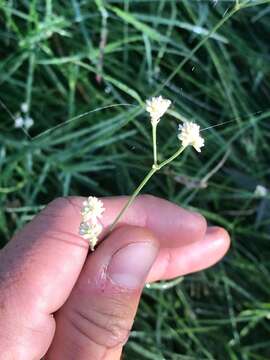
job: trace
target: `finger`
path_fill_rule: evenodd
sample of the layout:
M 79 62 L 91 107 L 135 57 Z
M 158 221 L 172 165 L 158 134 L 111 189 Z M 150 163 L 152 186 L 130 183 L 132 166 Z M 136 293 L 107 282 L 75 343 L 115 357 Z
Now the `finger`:
M 158 242 L 147 229 L 131 226 L 124 226 L 114 231 L 88 259 L 78 280 L 68 300 L 56 315 L 57 327 L 52 346 L 45 358 L 51 360 L 63 358 L 68 360 L 76 358 L 82 360 L 86 359 L 105 360 L 120 359 L 121 350 L 128 337 L 134 318 L 143 286 L 152 265 L 159 251 Z
M 205 269 L 215 264 L 225 255 L 229 248 L 230 244 L 230 238 L 227 232 L 223 228 L 217 227 L 209 227 L 204 238 L 200 241 L 175 248 L 161 248 L 158 257 L 151 270 L 147 279 L 147 282 L 151 282 L 159 280 L 167 280 L 179 276 L 181 276 Z
M 162 246 L 177 247 L 181 245 L 197 241 L 203 238 L 207 227 L 205 218 L 197 212 L 188 211 L 166 200 L 149 195 L 142 195 L 137 197 L 135 201 L 130 208 L 126 211 L 117 224 L 117 227 L 124 225 L 131 225 L 145 227 L 152 231 L 159 240 Z M 104 231 L 101 235 L 101 239 L 108 233 L 108 229 L 124 206 L 129 198 L 124 195 L 119 197 L 114 197 L 102 198 L 103 203 L 106 210 L 101 220 L 104 227 Z M 83 201 L 86 199 L 82 197 L 69 197 L 72 204 L 80 211 Z

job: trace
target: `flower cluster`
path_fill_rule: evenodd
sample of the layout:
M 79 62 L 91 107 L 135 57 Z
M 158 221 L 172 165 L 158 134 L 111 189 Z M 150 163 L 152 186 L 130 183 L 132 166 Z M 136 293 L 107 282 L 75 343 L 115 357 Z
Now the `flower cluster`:
M 157 125 L 159 122 L 161 118 L 166 112 L 171 104 L 171 100 L 165 99 L 161 96 L 158 97 L 154 97 L 149 100 L 146 101 L 146 110 L 150 115 L 150 117 L 152 125 Z
M 255 189 L 254 194 L 255 197 L 258 198 L 262 198 L 266 197 L 269 191 L 267 188 L 262 185 L 258 184 Z
M 30 117 L 28 115 L 28 107 L 27 103 L 22 103 L 21 106 L 21 112 L 17 113 L 14 120 L 14 127 L 17 128 L 24 128 L 27 130 L 34 125 L 34 120 Z
M 102 218 L 102 215 L 105 210 L 104 206 L 102 201 L 95 197 L 91 196 L 84 202 L 81 210 L 82 220 L 80 224 L 79 230 L 79 234 L 85 239 L 89 241 L 90 248 L 93 252 L 95 246 L 98 241 L 98 237 L 102 231 L 103 228 L 101 223 L 97 222 Z
M 179 125 L 178 130 L 179 130 L 178 137 L 181 142 L 183 149 L 190 145 L 194 147 L 196 151 L 201 152 L 201 149 L 204 145 L 204 140 L 200 134 L 200 126 L 193 122 L 185 121 L 183 124 Z M 146 101 L 146 110 L 150 115 L 151 123 L 153 127 L 157 125 L 162 117 L 166 112 L 171 105 L 171 101 L 162 97 L 163 96 L 157 96 L 159 97 L 154 97 Z
M 83 202 L 83 206 L 81 210 L 81 214 L 83 217 L 85 221 L 92 220 L 93 222 L 97 222 L 97 219 L 101 218 L 103 213 L 105 210 L 103 204 L 103 202 L 97 198 L 92 196 L 89 196 L 87 200 Z
M 153 175 L 162 168 L 170 163 L 180 155 L 184 151 L 187 146 L 193 146 L 199 153 L 204 145 L 204 140 L 200 134 L 200 126 L 190 121 L 184 121 L 179 127 L 178 137 L 181 143 L 181 144 L 177 151 L 168 158 L 160 162 L 158 161 L 157 142 L 157 126 L 163 116 L 171 105 L 171 101 L 160 96 L 154 97 L 146 101 L 145 108 L 149 114 L 152 127 L 153 160 L 153 165 L 148 173 L 132 194 L 113 222 L 110 227 L 111 232 L 119 220 L 131 205 L 136 198 L 136 197 Z M 86 233 L 93 231 L 87 227 L 87 224 L 82 223 L 82 232 Z M 88 204 L 85 209 L 81 210 L 83 215 L 88 214 Z M 100 212 L 99 205 L 95 211 Z M 96 204 L 92 204 L 92 208 L 96 208 Z
M 190 145 L 194 147 L 196 151 L 201 152 L 201 147 L 205 146 L 204 145 L 204 140 L 200 135 L 200 126 L 192 122 L 185 121 L 182 126 L 180 124 L 178 128 L 179 132 L 178 137 L 180 141 L 181 141 L 184 148 Z

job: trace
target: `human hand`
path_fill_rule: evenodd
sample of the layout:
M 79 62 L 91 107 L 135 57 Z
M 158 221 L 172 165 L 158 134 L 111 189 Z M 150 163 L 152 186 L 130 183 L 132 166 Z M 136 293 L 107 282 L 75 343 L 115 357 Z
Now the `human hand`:
M 97 248 L 93 253 L 88 254 L 88 242 L 78 235 L 78 230 L 81 219 L 80 210 L 84 198 L 79 197 L 59 198 L 51 203 L 16 235 L 0 253 L 0 360 L 35 360 L 43 357 L 47 360 L 76 359 L 119 360 L 136 312 L 142 289 L 145 283 L 162 279 L 167 279 L 201 270 L 210 266 L 219 260 L 226 252 L 229 246 L 229 237 L 226 231 L 218 227 L 207 227 L 205 220 L 201 215 L 183 209 L 167 201 L 147 195 L 138 197 L 132 206 L 125 214 L 116 228 Z M 101 241 L 106 235 L 106 231 L 127 200 L 127 197 L 102 198 L 106 210 L 102 219 L 104 230 L 100 237 Z

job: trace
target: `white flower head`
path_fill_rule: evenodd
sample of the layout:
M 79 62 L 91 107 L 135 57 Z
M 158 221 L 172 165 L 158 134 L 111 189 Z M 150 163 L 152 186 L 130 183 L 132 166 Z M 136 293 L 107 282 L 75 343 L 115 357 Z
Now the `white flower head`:
M 179 132 L 178 137 L 181 142 L 183 147 L 186 147 L 190 145 L 194 147 L 196 151 L 201 152 L 201 147 L 205 146 L 204 145 L 204 140 L 200 135 L 200 126 L 192 122 L 186 121 L 182 124 L 184 125 L 179 125 L 179 129 L 178 127 Z
M 268 193 L 268 189 L 262 185 L 260 185 L 258 184 L 255 189 L 254 194 L 255 197 L 260 198 L 266 197 Z
M 17 116 L 14 120 L 14 127 L 17 128 L 22 128 L 24 125 L 24 120 L 22 116 Z
M 29 105 L 25 102 L 21 104 L 21 110 L 23 113 L 27 113 L 29 109 L 28 106 Z
M 89 223 L 82 221 L 79 228 L 79 233 L 82 237 L 88 241 L 89 241 L 90 247 L 91 250 L 94 251 L 94 248 L 98 241 L 98 237 L 101 233 L 103 228 L 101 224 L 99 223 L 95 223 L 89 224 Z
M 171 104 L 171 100 L 165 99 L 161 96 L 157 96 L 159 97 L 154 97 L 146 101 L 146 110 L 150 115 L 152 125 L 157 125 L 159 122 L 161 118 L 166 112 Z
M 90 196 L 87 200 L 83 202 L 83 206 L 81 210 L 81 214 L 83 217 L 83 219 L 84 221 L 91 220 L 94 222 L 95 222 L 102 217 L 102 215 L 105 210 L 103 203 L 103 202 L 96 197 Z
M 30 117 L 26 117 L 24 120 L 24 126 L 27 130 L 34 125 L 34 120 Z

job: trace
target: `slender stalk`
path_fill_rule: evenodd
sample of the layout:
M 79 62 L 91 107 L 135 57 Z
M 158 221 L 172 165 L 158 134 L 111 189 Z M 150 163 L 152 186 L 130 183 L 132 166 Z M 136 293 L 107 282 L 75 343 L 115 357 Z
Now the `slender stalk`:
M 206 36 L 202 38 L 202 39 L 189 53 L 179 64 L 163 83 L 161 85 L 156 91 L 154 95 L 160 93 L 162 89 L 166 88 L 166 87 L 170 81 L 174 78 L 176 74 L 179 74 L 179 72 L 183 67 L 194 55 L 204 44 L 212 35 L 216 33 L 219 28 L 225 23 L 239 10 L 243 7 L 242 3 L 240 6 L 234 6 L 231 11 L 224 16 L 212 29 Z
M 152 133 L 153 149 L 153 153 L 154 165 L 157 165 L 157 143 L 156 134 L 157 124 L 152 124 Z
M 155 167 L 153 167 L 148 173 L 137 188 L 135 190 L 131 196 L 128 201 L 122 209 L 116 218 L 111 225 L 109 229 L 110 233 L 111 232 L 116 224 L 122 216 L 124 212 L 128 209 L 135 199 L 138 194 L 144 186 L 153 175 L 158 169 Z
M 157 166 L 157 170 L 159 170 L 163 167 L 168 164 L 176 158 L 182 153 L 185 148 L 185 147 L 182 146 L 181 149 L 180 147 L 178 151 L 177 151 L 170 157 L 166 160 L 165 160 L 160 164 Z
M 131 205 L 135 199 L 136 197 L 146 184 L 153 175 L 159 170 L 163 167 L 168 164 L 181 154 L 185 148 L 186 147 L 180 147 L 172 156 L 165 160 L 161 163 L 159 165 L 153 164 L 152 168 L 147 174 L 140 184 L 139 185 L 135 190 L 125 205 L 115 219 L 111 225 L 109 229 L 110 233 L 114 228 L 116 224 L 120 219 L 124 213 Z

